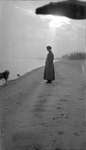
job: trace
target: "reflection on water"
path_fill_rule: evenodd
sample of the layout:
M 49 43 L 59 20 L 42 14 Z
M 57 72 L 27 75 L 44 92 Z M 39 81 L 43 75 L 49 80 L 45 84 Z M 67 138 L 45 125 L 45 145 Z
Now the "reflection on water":
M 27 60 L 21 59 L 16 59 L 18 60 L 13 61 L 15 60 L 1 61 L 0 62 L 0 72 L 4 71 L 5 70 L 9 70 L 10 72 L 10 80 L 13 79 L 17 78 L 17 74 L 23 75 L 24 74 L 27 72 L 28 72 L 36 68 L 44 65 L 44 60 L 42 59 L 25 59 Z
M 77 70 L 78 71 L 82 73 L 86 72 L 86 61 L 84 60 L 77 60 L 74 64 Z
M 86 70 L 86 61 L 83 61 L 82 66 L 82 72 L 84 73 Z

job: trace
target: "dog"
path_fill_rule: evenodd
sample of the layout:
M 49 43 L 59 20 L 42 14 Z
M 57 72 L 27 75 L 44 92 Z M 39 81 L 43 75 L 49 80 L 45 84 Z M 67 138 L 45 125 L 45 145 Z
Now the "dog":
M 7 70 L 3 71 L 5 72 L 0 73 L 0 80 L 4 79 L 6 84 L 7 84 L 7 83 L 9 76 L 10 72 Z
M 17 77 L 20 77 L 20 74 L 17 74 Z

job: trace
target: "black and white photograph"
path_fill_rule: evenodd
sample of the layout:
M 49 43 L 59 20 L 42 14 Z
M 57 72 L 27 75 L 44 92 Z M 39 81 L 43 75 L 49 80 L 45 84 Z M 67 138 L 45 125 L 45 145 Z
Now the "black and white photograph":
M 0 150 L 86 150 L 86 0 L 0 0 Z

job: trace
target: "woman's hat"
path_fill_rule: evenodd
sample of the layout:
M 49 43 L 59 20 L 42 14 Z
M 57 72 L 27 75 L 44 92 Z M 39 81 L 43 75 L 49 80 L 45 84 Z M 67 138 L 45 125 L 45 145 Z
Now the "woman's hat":
M 47 48 L 47 49 L 51 49 L 52 47 L 48 45 Z

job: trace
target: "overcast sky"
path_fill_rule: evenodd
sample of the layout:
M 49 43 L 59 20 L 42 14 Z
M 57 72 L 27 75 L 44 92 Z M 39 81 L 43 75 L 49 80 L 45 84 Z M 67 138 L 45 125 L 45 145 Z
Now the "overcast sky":
M 67 22 L 63 22 L 61 26 L 50 26 L 50 23 L 52 23 L 52 20 L 48 18 L 41 16 L 36 15 L 34 12 L 37 7 L 49 2 L 49 0 L 47 1 L 43 0 L 39 1 L 38 0 L 26 1 L 16 1 L 18 0 L 13 1 L 9 0 L 11 1 L 0 1 L 0 51 L 0 59 L 11 59 L 22 58 L 27 59 L 31 57 L 45 57 L 46 53 L 46 46 L 47 44 L 51 44 L 53 48 L 54 54 L 55 52 L 55 57 L 57 57 L 75 50 L 84 51 L 86 46 L 86 21 L 78 21 L 70 20 Z

